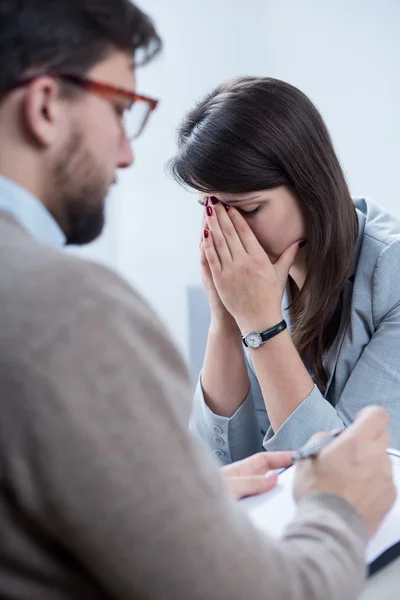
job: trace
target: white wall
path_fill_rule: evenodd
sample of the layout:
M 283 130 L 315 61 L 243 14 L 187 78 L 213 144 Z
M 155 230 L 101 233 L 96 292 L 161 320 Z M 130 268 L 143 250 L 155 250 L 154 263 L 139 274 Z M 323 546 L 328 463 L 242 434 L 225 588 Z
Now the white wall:
M 144 135 L 135 146 L 136 163 L 133 169 L 120 175 L 119 183 L 109 199 L 108 210 L 110 221 L 104 236 L 88 250 L 91 256 L 113 266 L 145 294 L 167 324 L 183 351 L 187 353 L 187 324 L 186 285 L 199 281 L 198 266 L 198 246 L 201 211 L 195 196 L 180 189 L 164 172 L 164 165 L 175 151 L 175 129 L 183 115 L 195 101 L 223 80 L 239 74 L 271 76 L 286 80 L 302 89 L 318 105 L 330 129 L 353 194 L 366 195 L 400 215 L 400 197 L 397 187 L 397 174 L 400 164 L 400 38 L 398 32 L 400 17 L 400 0 L 393 0 L 156 0 L 138 2 L 154 19 L 165 42 L 165 49 L 161 59 L 138 73 L 138 90 L 163 100 Z

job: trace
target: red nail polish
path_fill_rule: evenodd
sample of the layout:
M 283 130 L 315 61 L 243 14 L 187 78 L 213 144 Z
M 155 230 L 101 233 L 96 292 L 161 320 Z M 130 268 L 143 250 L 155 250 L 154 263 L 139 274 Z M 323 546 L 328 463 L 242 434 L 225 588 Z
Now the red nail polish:
M 212 215 L 212 208 L 209 206 L 207 206 L 206 210 L 207 212 L 207 214 L 210 218 Z
M 210 196 L 210 201 L 212 205 L 216 205 L 218 203 L 218 199 L 216 197 L 212 196 L 211 198 Z
M 232 208 L 228 205 L 224 203 L 222 203 L 222 204 L 227 212 Z
M 207 207 L 209 203 L 209 199 L 210 198 L 206 197 L 204 206 Z
M 302 248 L 307 245 L 308 241 L 306 240 L 301 240 L 303 241 L 299 242 L 298 247 L 301 248 Z
M 207 239 L 209 235 L 209 231 L 207 230 L 208 229 L 204 230 L 204 238 Z

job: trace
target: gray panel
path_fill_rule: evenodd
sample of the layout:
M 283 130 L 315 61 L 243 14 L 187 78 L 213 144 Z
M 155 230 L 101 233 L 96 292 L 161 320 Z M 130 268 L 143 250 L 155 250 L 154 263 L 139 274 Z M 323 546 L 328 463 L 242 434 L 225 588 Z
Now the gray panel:
M 188 286 L 187 290 L 189 327 L 188 325 L 189 345 L 189 361 L 192 379 L 194 386 L 197 382 L 198 376 L 202 368 L 204 358 L 208 332 L 210 321 L 210 313 L 206 294 L 203 287 L 199 285 L 197 286 Z

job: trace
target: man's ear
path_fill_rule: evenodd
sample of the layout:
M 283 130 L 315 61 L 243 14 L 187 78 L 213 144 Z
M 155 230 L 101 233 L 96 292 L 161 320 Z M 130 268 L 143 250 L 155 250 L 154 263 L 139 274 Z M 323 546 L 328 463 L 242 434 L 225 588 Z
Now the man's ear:
M 25 125 L 28 132 L 39 145 L 46 147 L 51 145 L 57 140 L 59 136 L 63 110 L 58 83 L 54 78 L 44 76 L 34 80 L 27 87 L 23 102 L 23 113 Z

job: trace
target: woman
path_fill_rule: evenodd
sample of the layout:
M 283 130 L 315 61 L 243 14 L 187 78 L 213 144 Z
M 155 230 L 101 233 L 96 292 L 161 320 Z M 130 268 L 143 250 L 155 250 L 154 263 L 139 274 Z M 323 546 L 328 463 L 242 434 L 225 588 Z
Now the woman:
M 186 116 L 179 133 L 179 151 L 171 166 L 178 181 L 200 191 L 200 201 L 205 207 L 201 252 L 202 277 L 211 309 L 211 321 L 204 365 L 197 391 L 191 427 L 226 465 L 262 450 L 296 449 L 316 431 L 349 426 L 360 408 L 371 403 L 383 405 L 391 415 L 392 446 L 400 446 L 400 220 L 366 199 L 352 200 L 328 132 L 319 112 L 302 92 L 287 83 L 269 78 L 246 77 L 233 80 L 219 87 Z M 242 336 L 255 331 L 243 341 L 248 346 L 243 354 Z

